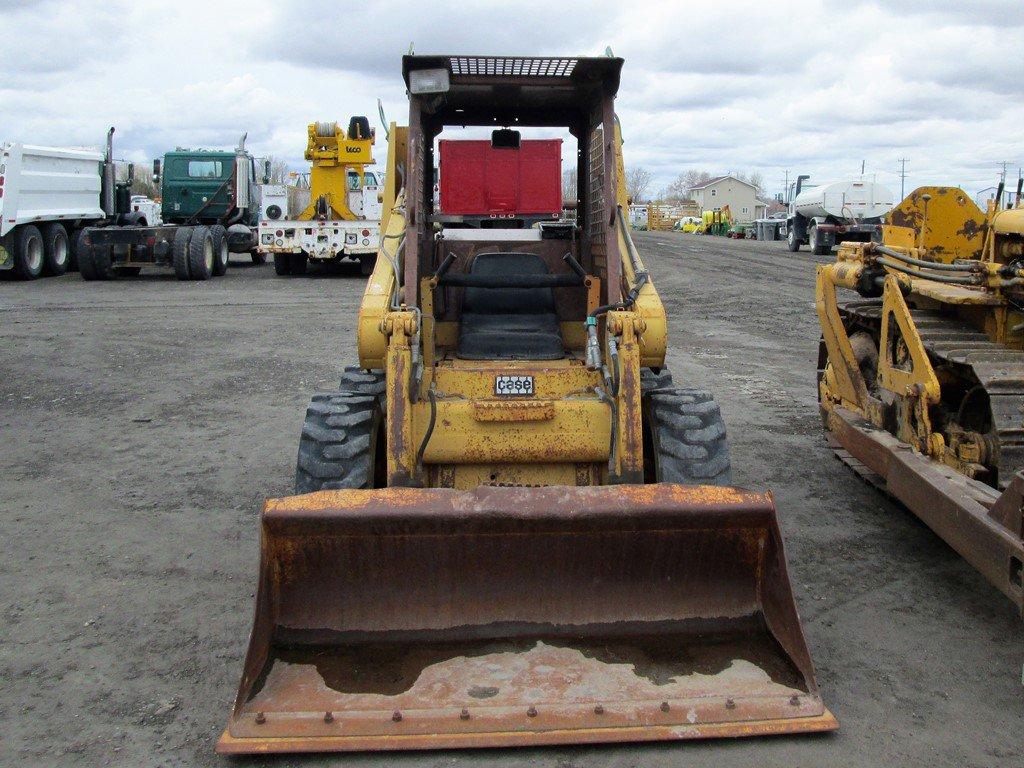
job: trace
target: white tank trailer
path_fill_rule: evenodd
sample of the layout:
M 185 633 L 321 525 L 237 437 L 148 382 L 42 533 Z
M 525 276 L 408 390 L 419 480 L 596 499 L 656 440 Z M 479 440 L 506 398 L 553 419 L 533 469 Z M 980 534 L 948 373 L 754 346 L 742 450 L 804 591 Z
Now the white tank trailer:
M 809 176 L 799 176 L 792 189 L 787 222 L 787 239 L 789 250 L 795 252 L 804 244 L 808 244 L 816 255 L 828 254 L 835 244 L 842 241 L 868 241 L 880 234 L 881 220 L 896 204 L 893 193 L 882 185 L 866 180 L 839 181 L 813 187 L 803 183 Z

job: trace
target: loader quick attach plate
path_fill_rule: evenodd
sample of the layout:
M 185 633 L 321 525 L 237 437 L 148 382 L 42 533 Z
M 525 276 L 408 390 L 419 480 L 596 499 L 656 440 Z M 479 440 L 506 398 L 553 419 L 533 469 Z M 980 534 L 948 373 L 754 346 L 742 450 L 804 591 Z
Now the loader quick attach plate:
M 833 730 L 837 723 L 822 703 L 793 601 L 772 497 L 729 488 L 664 485 L 643 486 L 446 489 L 400 489 L 328 491 L 268 501 L 263 514 L 262 555 L 255 621 L 237 701 L 217 751 L 229 753 L 410 749 L 724 737 Z

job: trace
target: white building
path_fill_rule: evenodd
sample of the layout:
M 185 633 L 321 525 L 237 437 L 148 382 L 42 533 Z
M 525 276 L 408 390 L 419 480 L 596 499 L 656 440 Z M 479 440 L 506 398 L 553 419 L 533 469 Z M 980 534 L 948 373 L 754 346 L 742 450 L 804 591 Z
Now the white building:
M 754 185 L 730 175 L 714 178 L 691 189 L 691 196 L 703 211 L 712 211 L 721 209 L 727 205 L 735 222 L 751 222 L 766 215 L 767 203 L 758 199 Z

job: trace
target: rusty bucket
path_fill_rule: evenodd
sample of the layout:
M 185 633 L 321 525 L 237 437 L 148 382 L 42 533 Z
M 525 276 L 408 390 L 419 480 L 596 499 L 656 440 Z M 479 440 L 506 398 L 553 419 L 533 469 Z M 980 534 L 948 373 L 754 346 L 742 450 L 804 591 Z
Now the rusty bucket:
M 729 488 L 666 485 L 571 488 L 388 489 L 327 491 L 267 501 L 262 520 L 262 550 L 255 620 L 237 699 L 218 749 L 221 754 L 471 747 L 745 736 L 833 730 L 837 723 L 821 701 L 791 592 L 772 497 Z

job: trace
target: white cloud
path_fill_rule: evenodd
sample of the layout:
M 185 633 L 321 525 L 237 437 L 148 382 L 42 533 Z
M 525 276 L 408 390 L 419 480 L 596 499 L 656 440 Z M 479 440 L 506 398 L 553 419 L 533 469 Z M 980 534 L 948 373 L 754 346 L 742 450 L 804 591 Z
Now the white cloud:
M 828 178 L 859 172 L 861 162 L 882 181 L 898 187 L 898 158 L 908 157 L 908 187 L 924 183 L 958 183 L 973 191 L 992 184 L 1000 161 L 1021 162 L 1020 127 L 1024 120 L 1019 54 L 1024 47 L 1024 4 L 1018 0 L 978 0 L 970 4 L 911 0 L 815 0 L 765 3 L 760 0 L 723 0 L 710 8 L 669 0 L 623 6 L 587 0 L 499 2 L 382 0 L 364 4 L 326 4 L 309 0 L 235 3 L 105 0 L 0 2 L 0 138 L 53 144 L 100 145 L 107 127 L 115 124 L 119 156 L 146 159 L 176 146 L 233 146 L 244 131 L 254 151 L 275 153 L 301 169 L 307 123 L 365 113 L 377 124 L 376 99 L 382 98 L 388 118 L 402 122 L 406 109 L 399 59 L 413 43 L 418 53 L 602 54 L 607 45 L 626 59 L 618 105 L 626 139 L 627 163 L 647 165 L 656 175 L 656 189 L 686 169 L 761 172 L 771 192 L 778 188 L 786 171 Z

